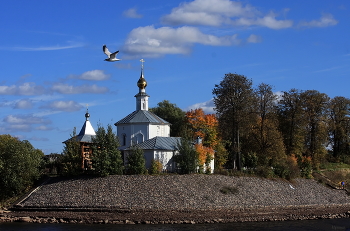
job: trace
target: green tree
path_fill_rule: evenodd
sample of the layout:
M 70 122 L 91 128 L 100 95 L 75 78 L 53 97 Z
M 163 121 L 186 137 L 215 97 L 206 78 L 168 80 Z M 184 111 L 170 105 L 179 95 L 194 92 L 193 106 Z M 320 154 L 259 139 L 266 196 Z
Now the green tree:
M 301 93 L 302 103 L 306 125 L 304 128 L 306 132 L 306 135 L 304 139 L 304 150 L 303 155 L 309 157 L 310 155 L 313 166 L 317 168 L 320 162 L 324 161 L 325 156 L 327 152 L 326 150 L 326 146 L 328 142 L 326 120 L 328 113 L 327 109 L 327 105 L 329 101 L 329 97 L 325 94 L 319 92 L 315 90 L 308 90 Z
M 132 146 L 129 154 L 127 157 L 127 173 L 131 175 L 144 174 L 148 173 L 145 165 L 146 162 L 144 156 L 144 151 L 136 146 Z
M 74 126 L 73 132 L 70 139 L 64 142 L 65 145 L 62 154 L 63 155 L 62 160 L 62 175 L 67 176 L 74 176 L 78 175 L 82 173 L 83 159 L 82 159 L 80 143 L 77 139 L 76 130 Z
M 258 158 L 257 164 L 261 166 L 273 166 L 282 161 L 285 160 L 285 150 L 282 136 L 278 128 L 278 122 L 276 110 L 276 104 L 277 96 L 273 93 L 272 88 L 270 85 L 262 83 L 258 87 L 255 92 L 257 100 L 256 101 L 256 122 L 252 125 L 252 129 L 250 131 L 248 140 L 245 142 L 248 144 L 247 148 L 247 153 L 256 153 Z
M 215 149 L 214 160 L 214 166 L 215 171 L 219 172 L 223 171 L 224 167 L 225 163 L 226 164 L 228 157 L 228 153 L 223 142 L 221 141 L 216 145 Z
M 328 106 L 329 114 L 328 124 L 329 126 L 329 131 L 330 143 L 332 150 L 333 157 L 337 160 L 340 158 L 348 156 L 350 152 L 350 99 L 343 97 L 338 96 L 331 99 Z
M 41 150 L 35 149 L 27 140 L 21 141 L 18 138 L 12 137 L 9 135 L 0 135 L 0 200 L 15 196 L 22 192 L 29 187 L 31 187 L 35 181 L 40 177 L 41 173 L 41 168 L 44 155 Z
M 100 176 L 114 175 L 123 173 L 123 163 L 122 159 L 121 154 L 118 148 L 119 146 L 118 136 L 114 133 L 111 125 L 107 125 L 107 131 L 99 124 L 96 132 L 96 136 L 92 138 L 92 155 L 93 169 L 95 173 Z
M 162 100 L 164 101 L 157 103 L 157 107 L 151 108 L 149 110 L 163 119 L 171 123 L 171 127 L 170 136 L 175 137 L 180 137 L 184 128 L 184 124 L 185 112 L 183 111 L 175 104 L 170 103 L 168 100 Z
M 284 92 L 280 99 L 278 103 L 278 108 L 279 124 L 284 140 L 287 155 L 290 156 L 292 155 L 301 156 L 303 152 L 303 146 L 304 142 L 305 130 L 306 123 L 303 116 L 303 109 L 302 105 L 301 92 L 296 89 L 292 89 L 288 92 Z
M 196 171 L 198 155 L 192 143 L 189 138 L 186 138 L 182 137 L 180 142 L 177 144 L 177 148 L 179 152 L 179 154 L 174 157 L 174 159 L 177 164 L 179 168 L 179 173 L 184 174 L 195 173 Z
M 248 131 L 250 125 L 253 118 L 254 94 L 252 87 L 252 80 L 242 75 L 229 73 L 225 75 L 223 79 L 213 90 L 215 109 L 219 124 L 219 130 L 223 139 L 227 141 L 228 147 L 227 149 L 229 153 L 227 165 L 228 168 L 234 168 L 236 164 L 238 170 L 241 170 L 241 157 L 240 138 L 245 135 L 247 135 L 245 131 Z

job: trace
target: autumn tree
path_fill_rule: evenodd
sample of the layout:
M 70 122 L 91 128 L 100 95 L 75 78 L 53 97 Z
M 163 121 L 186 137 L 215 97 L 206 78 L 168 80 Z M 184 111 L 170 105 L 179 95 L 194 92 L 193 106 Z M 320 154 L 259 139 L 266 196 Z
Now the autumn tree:
M 123 163 L 120 151 L 118 149 L 119 145 L 118 136 L 114 133 L 111 125 L 107 125 L 107 130 L 99 124 L 96 132 L 96 136 L 92 138 L 92 155 L 93 169 L 94 173 L 100 176 L 114 175 L 123 173 Z
M 198 142 L 194 145 L 198 154 L 198 164 L 201 172 L 205 170 L 207 172 L 211 172 L 210 165 L 211 161 L 214 157 L 215 148 L 218 143 L 218 136 L 217 132 L 218 122 L 216 118 L 215 114 L 205 114 L 203 110 L 201 108 L 197 109 L 191 110 L 186 113 L 186 120 L 188 124 L 188 128 L 191 130 L 192 140 L 199 140 L 202 142 Z
M 0 200 L 15 196 L 32 186 L 35 181 L 40 177 L 41 173 L 41 166 L 43 159 L 44 153 L 40 150 L 36 149 L 31 145 L 29 141 L 25 140 L 21 141 L 17 138 L 13 137 L 9 135 L 0 135 Z
M 176 104 L 171 103 L 167 100 L 162 100 L 164 101 L 157 103 L 157 107 L 151 108 L 148 110 L 165 120 L 171 123 L 171 127 L 170 136 L 175 137 L 179 137 L 182 135 L 182 131 L 184 128 L 184 124 L 185 112 L 180 109 Z
M 328 105 L 329 115 L 328 123 L 329 127 L 329 138 L 333 156 L 336 160 L 349 156 L 350 150 L 350 99 L 343 97 L 338 96 L 330 100 Z
M 254 100 L 254 95 L 252 87 L 252 81 L 243 75 L 228 73 L 224 77 L 220 84 L 217 84 L 213 90 L 215 109 L 219 124 L 219 131 L 225 141 L 227 141 L 229 154 L 228 157 L 227 168 L 234 168 L 237 164 L 237 169 L 241 171 L 241 158 L 240 137 L 247 135 L 245 132 L 249 127 L 253 118 L 252 115 Z

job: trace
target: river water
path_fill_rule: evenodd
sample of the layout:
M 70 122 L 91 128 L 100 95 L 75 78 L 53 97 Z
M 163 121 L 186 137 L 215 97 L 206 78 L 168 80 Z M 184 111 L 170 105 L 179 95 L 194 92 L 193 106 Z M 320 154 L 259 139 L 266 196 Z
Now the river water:
M 234 230 L 251 231 L 281 231 L 279 230 L 288 231 L 318 231 L 345 230 L 350 231 L 350 218 L 345 218 L 343 219 L 332 219 L 314 220 L 292 221 L 257 222 L 232 223 L 222 224 L 197 224 L 191 225 L 187 224 L 171 225 L 123 225 L 101 224 L 48 224 L 26 223 L 0 223 L 0 231 L 10 231 L 96 231 L 94 230 L 103 231 L 148 231 L 201 231 L 205 230 L 212 231 L 230 231 Z

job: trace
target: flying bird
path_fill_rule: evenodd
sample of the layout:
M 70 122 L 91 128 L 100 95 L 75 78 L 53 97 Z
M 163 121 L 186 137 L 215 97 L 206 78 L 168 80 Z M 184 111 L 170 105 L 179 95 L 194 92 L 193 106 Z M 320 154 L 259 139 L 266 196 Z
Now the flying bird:
M 103 45 L 103 51 L 108 57 L 108 58 L 104 60 L 106 61 L 112 62 L 114 61 L 118 61 L 122 59 L 117 59 L 116 56 L 119 52 L 120 51 L 117 51 L 113 53 L 111 53 L 108 49 L 106 45 Z

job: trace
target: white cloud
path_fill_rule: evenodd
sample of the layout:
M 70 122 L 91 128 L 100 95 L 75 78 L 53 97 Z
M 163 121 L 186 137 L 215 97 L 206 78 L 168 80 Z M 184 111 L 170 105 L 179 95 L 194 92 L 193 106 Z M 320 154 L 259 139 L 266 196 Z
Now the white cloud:
M 247 38 L 247 42 L 250 43 L 260 43 L 262 39 L 261 38 L 261 37 L 254 34 L 252 34 Z
M 228 0 L 197 0 L 187 3 L 183 3 L 178 7 L 174 8 L 170 14 L 163 17 L 161 22 L 171 25 L 193 25 L 216 26 L 216 27 L 224 25 L 239 26 L 258 26 L 267 27 L 271 29 L 281 29 L 290 27 L 294 24 L 292 20 L 276 20 L 276 14 L 270 13 L 265 16 L 261 17 L 263 14 L 253 7 L 249 5 L 243 6 L 240 2 L 236 2 Z
M 84 107 L 80 105 L 80 104 L 74 101 L 54 101 L 46 105 L 41 107 L 42 108 L 48 108 L 54 110 L 69 112 L 78 111 L 82 108 Z
M 51 121 L 47 119 L 41 118 L 43 117 L 38 117 L 31 115 L 8 115 L 2 120 L 5 122 L 11 124 L 47 124 L 51 123 Z
M 195 104 L 190 106 L 186 108 L 186 111 L 188 111 L 192 109 L 195 109 L 202 108 L 203 111 L 207 114 L 215 114 L 216 112 L 214 110 L 215 106 L 212 98 L 211 100 L 204 102 Z
M 62 83 L 54 83 L 52 87 L 50 88 L 54 91 L 63 94 L 82 94 L 86 93 L 99 94 L 105 93 L 109 91 L 107 87 L 100 87 L 95 84 L 91 85 L 87 85 L 87 84 L 79 86 L 74 86 Z
M 61 45 L 49 46 L 31 47 L 20 47 L 4 48 L 0 48 L 1 49 L 9 49 L 17 51 L 49 51 L 58 50 L 67 49 L 76 48 L 84 46 L 84 44 L 82 43 L 72 43 L 68 45 Z
M 14 107 L 16 109 L 31 109 L 33 106 L 32 101 L 28 99 L 22 99 L 17 102 L 16 103 Z
M 44 131 L 52 130 L 54 129 L 45 125 L 41 125 L 37 127 L 36 126 L 35 130 L 39 130 Z
M 256 19 L 255 23 L 251 24 L 270 28 L 271 29 L 280 29 L 289 28 L 293 26 L 293 21 L 291 20 L 277 20 L 275 15 L 273 14 L 272 14 L 265 16 L 266 17 Z
M 242 6 L 242 4 L 238 2 L 234 2 L 229 0 L 196 0 L 194 1 L 180 4 L 180 6 L 173 9 L 171 13 L 167 15 L 162 18 L 162 22 L 167 24 L 174 25 L 183 25 L 181 24 L 194 25 L 219 26 L 226 23 L 230 21 L 230 17 L 249 16 L 254 15 L 255 9 L 249 6 Z
M 4 130 L 7 132 L 14 132 L 16 131 L 27 132 L 31 131 L 31 126 L 28 124 L 9 124 L 5 126 L 4 125 Z
M 44 93 L 45 91 L 44 87 L 40 86 L 36 86 L 36 84 L 32 82 L 27 82 L 18 86 L 14 85 L 8 86 L 4 85 L 0 86 L 0 95 L 39 95 Z
M 137 9 L 135 8 L 131 8 L 123 12 L 123 14 L 125 17 L 132 18 L 141 18 L 144 16 L 142 15 L 137 13 Z
M 3 132 L 28 132 L 32 130 L 33 129 L 33 125 L 46 125 L 51 123 L 51 121 L 42 117 L 38 117 L 30 114 L 26 115 L 9 115 L 4 118 L 2 123 L 1 130 Z
M 338 22 L 338 21 L 334 19 L 334 17 L 330 14 L 323 14 L 319 20 L 313 20 L 309 22 L 303 22 L 299 23 L 299 26 L 302 27 L 324 27 L 333 26 L 339 23 Z
M 110 78 L 110 75 L 105 74 L 103 70 L 93 70 L 85 72 L 80 75 L 69 75 L 68 78 L 80 79 L 85 80 L 92 80 L 99 81 L 106 80 Z
M 154 28 L 154 26 L 148 26 L 144 27 L 140 27 L 133 30 L 129 34 L 124 47 L 124 51 L 130 54 L 139 54 L 139 53 L 150 56 L 156 56 L 166 54 L 187 54 L 191 51 L 190 47 L 195 43 L 214 46 L 229 46 L 234 44 L 236 45 L 240 43 L 236 35 L 219 37 L 212 35 L 202 33 L 198 28 L 185 26 L 178 28 L 164 27 L 158 28 Z

